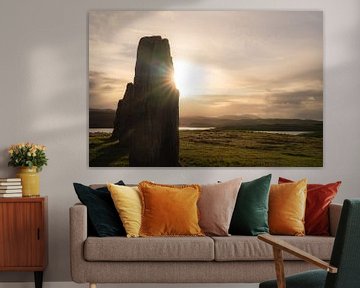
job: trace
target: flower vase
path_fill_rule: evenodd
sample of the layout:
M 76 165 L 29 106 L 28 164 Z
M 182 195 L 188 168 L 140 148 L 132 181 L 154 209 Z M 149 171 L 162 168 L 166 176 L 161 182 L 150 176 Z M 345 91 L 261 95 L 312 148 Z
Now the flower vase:
M 21 179 L 22 185 L 22 196 L 25 197 L 36 197 L 40 196 L 40 194 L 39 175 L 37 171 L 37 167 L 33 166 L 34 167 L 20 167 L 18 172 L 16 176 Z

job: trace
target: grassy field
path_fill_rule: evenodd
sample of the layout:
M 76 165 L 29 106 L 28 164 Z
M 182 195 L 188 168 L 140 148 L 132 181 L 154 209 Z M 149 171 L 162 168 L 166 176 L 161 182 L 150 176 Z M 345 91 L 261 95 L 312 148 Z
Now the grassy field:
M 216 166 L 221 167 L 231 166 L 236 167 L 323 167 L 323 140 L 322 135 L 318 134 L 288 135 L 235 130 L 216 130 L 196 131 L 180 131 L 180 163 L 182 166 L 205 167 L 212 167 Z M 109 140 L 110 134 L 104 133 L 90 133 L 89 140 L 90 167 L 117 167 L 128 166 L 128 156 L 125 150 L 120 148 L 117 142 Z

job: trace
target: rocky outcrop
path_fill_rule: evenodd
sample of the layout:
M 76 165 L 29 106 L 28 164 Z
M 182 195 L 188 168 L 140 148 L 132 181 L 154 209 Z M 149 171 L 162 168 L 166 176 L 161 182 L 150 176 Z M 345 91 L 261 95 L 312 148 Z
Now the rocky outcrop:
M 112 134 L 112 139 L 117 139 L 120 141 L 120 145 L 124 147 L 128 147 L 130 139 L 130 131 L 129 127 L 133 126 L 131 122 L 132 121 L 131 112 L 131 99 L 133 99 L 134 89 L 133 83 L 128 83 L 125 92 L 124 97 L 118 101 L 118 104 L 115 117 L 113 133 Z
M 128 83 L 123 99 L 119 101 L 114 124 L 113 137 L 119 140 L 120 145 L 129 149 L 129 166 L 148 166 L 152 167 L 169 166 L 178 166 L 179 160 L 179 93 L 175 86 L 173 79 L 173 66 L 169 43 L 167 39 L 162 39 L 160 36 L 142 37 L 138 46 L 135 72 L 134 83 Z

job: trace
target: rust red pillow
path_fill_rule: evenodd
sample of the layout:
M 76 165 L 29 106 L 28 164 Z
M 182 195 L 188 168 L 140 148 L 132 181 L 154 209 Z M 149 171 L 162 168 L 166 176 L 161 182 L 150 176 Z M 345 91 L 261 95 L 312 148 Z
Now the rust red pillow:
M 307 184 L 307 195 L 305 217 L 305 234 L 308 235 L 329 236 L 329 207 L 331 202 L 335 197 L 339 187 L 342 181 L 338 181 L 338 182 L 326 184 Z M 278 184 L 286 183 L 293 182 L 293 181 L 285 178 L 279 177 Z

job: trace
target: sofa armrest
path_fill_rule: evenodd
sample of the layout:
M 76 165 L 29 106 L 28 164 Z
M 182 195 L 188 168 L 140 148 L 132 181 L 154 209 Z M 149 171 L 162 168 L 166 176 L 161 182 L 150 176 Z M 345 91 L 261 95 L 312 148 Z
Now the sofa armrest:
M 85 282 L 86 276 L 86 265 L 85 260 L 83 254 L 83 246 L 84 242 L 87 238 L 87 206 L 80 204 L 76 204 L 69 209 L 70 225 L 70 260 L 71 274 L 73 281 L 80 283 Z
M 342 208 L 342 204 L 331 203 L 329 208 L 329 212 L 330 230 L 330 235 L 334 237 L 336 236 L 336 234 L 340 218 Z

